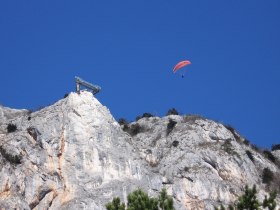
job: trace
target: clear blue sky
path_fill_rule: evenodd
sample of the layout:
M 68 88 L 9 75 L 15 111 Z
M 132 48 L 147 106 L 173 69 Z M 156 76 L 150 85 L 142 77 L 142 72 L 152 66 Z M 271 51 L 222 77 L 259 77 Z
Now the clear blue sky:
M 74 76 L 78 76 L 102 87 L 102 91 L 96 96 L 101 103 L 109 108 L 115 119 L 122 117 L 133 121 L 136 116 L 146 112 L 164 116 L 169 109 L 174 107 L 182 114 L 198 114 L 233 126 L 252 143 L 262 147 L 269 147 L 280 142 L 280 0 L 213 0 L 209 1 L 197 0 L 190 1 L 184 0 L 169 1 L 149 0 L 134 1 L 130 0 L 110 1 L 85 0 L 81 1 L 20 1 L 0 1 L 0 90 L 0 103 L 7 107 L 33 109 L 51 104 L 63 97 L 65 93 L 75 90 Z M 178 61 L 188 59 L 193 63 L 188 67 L 184 79 L 172 73 L 173 67 Z

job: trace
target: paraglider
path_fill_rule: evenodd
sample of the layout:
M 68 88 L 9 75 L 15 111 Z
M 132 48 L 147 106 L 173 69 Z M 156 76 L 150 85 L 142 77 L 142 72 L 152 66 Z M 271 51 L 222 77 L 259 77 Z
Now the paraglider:
M 176 64 L 174 68 L 173 69 L 173 73 L 175 73 L 179 70 L 185 66 L 189 65 L 190 64 L 192 63 L 188 60 L 183 60 L 185 61 L 182 61 Z M 184 74 L 181 74 L 182 78 L 184 78 Z

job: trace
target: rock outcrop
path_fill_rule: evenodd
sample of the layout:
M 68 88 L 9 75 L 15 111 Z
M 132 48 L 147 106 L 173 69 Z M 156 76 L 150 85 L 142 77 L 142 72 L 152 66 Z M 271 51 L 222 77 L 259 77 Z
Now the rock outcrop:
M 266 186 L 262 182 L 262 170 L 267 168 L 274 173 L 279 173 L 279 166 L 254 149 L 249 145 L 244 144 L 244 139 L 237 133 L 216 122 L 196 116 L 182 116 L 172 115 L 161 118 L 157 117 L 143 118 L 135 122 L 128 124 L 125 130 L 114 119 L 107 108 L 89 93 L 85 91 L 80 94 L 72 93 L 67 97 L 50 106 L 35 112 L 0 107 L 0 209 L 105 209 L 105 204 L 117 195 L 125 202 L 128 194 L 139 187 L 152 196 L 156 196 L 164 186 L 175 200 L 175 209 L 212 209 L 216 206 L 222 204 L 226 205 L 232 202 L 243 192 L 245 185 L 258 184 L 260 196 L 266 195 Z M 15 125 L 17 130 L 7 132 L 8 125 Z M 275 157 L 280 154 L 275 150 Z

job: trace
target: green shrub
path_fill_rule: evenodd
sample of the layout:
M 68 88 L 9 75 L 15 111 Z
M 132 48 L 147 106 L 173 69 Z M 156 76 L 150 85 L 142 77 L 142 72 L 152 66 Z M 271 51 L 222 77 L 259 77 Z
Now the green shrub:
M 261 153 L 260 152 L 262 151 L 257 145 L 253 144 L 251 144 L 251 148 L 257 152 Z
M 167 129 L 166 133 L 167 137 L 174 128 L 177 123 L 177 122 L 171 119 L 169 119 L 169 121 L 167 125 Z
M 126 119 L 122 118 L 121 117 L 118 121 L 119 125 L 127 125 L 128 123 L 128 121 Z
M 158 198 L 154 198 L 147 196 L 149 195 L 140 189 L 137 189 L 129 194 L 127 197 L 128 202 L 126 206 L 124 203 L 121 203 L 119 198 L 117 197 L 107 204 L 106 205 L 106 209 L 109 210 L 161 210 L 175 210 L 173 206 L 173 200 L 171 196 L 167 195 L 166 189 L 162 189 L 162 190 L 159 195 Z
M 274 145 L 273 143 L 272 147 L 272 151 L 279 150 L 280 150 L 280 144 L 276 144 Z
M 226 210 L 226 208 L 222 205 L 221 204 L 220 208 L 216 207 L 213 209 L 218 210 Z M 231 209 L 233 208 L 232 206 Z
M 265 196 L 265 199 L 261 203 L 257 198 L 257 192 L 256 187 L 254 184 L 253 188 L 248 188 L 248 186 L 245 187 L 245 191 L 244 194 L 239 197 L 233 204 L 228 206 L 228 209 L 231 210 L 258 210 L 262 208 L 260 207 L 267 208 L 270 210 L 275 210 L 275 209 L 277 205 L 275 200 L 277 195 L 276 191 L 274 191 L 269 193 L 269 197 Z M 215 210 L 226 210 L 226 209 L 222 204 L 220 208 L 215 207 Z
M 153 117 L 155 116 L 149 113 L 143 113 L 142 116 L 138 116 L 136 117 L 136 121 L 137 121 L 143 118 L 148 118 Z
M 276 158 L 275 157 L 270 151 L 266 150 L 264 150 L 263 153 L 267 159 L 268 158 L 271 162 L 275 163 L 276 162 Z
M 142 127 L 137 123 L 130 125 L 124 124 L 123 128 L 123 132 L 124 131 L 128 133 L 132 136 L 134 136 L 138 134 L 139 133 L 144 131 L 144 128 Z
M 244 139 L 243 143 L 248 146 L 250 145 L 250 141 L 248 139 Z
M 252 189 L 248 188 L 248 186 L 245 187 L 245 194 L 240 197 L 239 197 L 237 205 L 237 209 L 249 209 L 253 210 L 255 209 L 259 209 L 261 205 L 259 201 L 257 199 L 256 194 L 257 192 L 255 184 Z
M 173 201 L 172 197 L 168 195 L 166 190 L 167 189 L 163 188 L 162 191 L 161 191 L 158 199 L 159 203 L 159 207 L 163 210 L 175 210 L 175 208 L 173 206 Z
M 179 141 L 176 140 L 172 142 L 172 146 L 177 147 L 179 145 Z
M 106 209 L 109 210 L 125 210 L 125 204 L 120 202 L 120 198 L 116 197 L 117 198 L 113 198 L 112 202 L 110 202 L 107 204 L 106 205 Z
M 231 141 L 232 140 L 229 139 L 225 140 L 225 141 L 222 146 L 222 147 L 226 153 L 230 154 L 231 156 L 234 152 L 234 151 L 232 147 Z
M 125 124 L 124 124 L 122 128 L 123 130 L 124 131 L 128 133 L 129 133 L 130 128 L 129 125 Z
M 273 176 L 273 185 L 272 183 L 271 189 L 278 192 L 279 194 L 280 192 L 280 172 L 276 172 Z
M 268 208 L 270 210 L 274 210 L 276 208 L 276 204 L 277 205 L 275 200 L 277 195 L 276 191 L 271 192 L 269 193 L 269 197 L 268 199 L 266 195 L 262 205 L 264 208 Z
M 246 153 L 249 158 L 253 163 L 254 161 L 254 157 L 252 153 L 250 152 L 252 151 L 246 150 Z
M 267 189 L 272 190 L 270 191 L 275 191 L 280 193 L 280 173 L 278 172 L 272 172 L 269 168 L 265 168 L 263 171 L 262 178 L 262 182 L 265 184 L 267 184 Z
M 235 128 L 232 128 L 234 127 L 228 124 L 225 124 L 224 127 L 226 127 L 232 134 L 233 132 L 233 136 L 235 132 Z
M 129 194 L 127 198 L 128 198 L 127 209 L 130 210 L 142 210 L 146 209 L 153 210 L 157 210 L 158 208 L 158 200 L 155 198 L 151 198 L 144 192 L 140 189 L 137 190 Z
M 132 136 L 134 136 L 141 132 L 143 130 L 141 126 L 137 123 L 135 124 L 133 124 L 130 129 L 130 132 Z
M 15 124 L 9 123 L 7 127 L 7 131 L 8 133 L 15 132 L 17 130 L 17 126 Z
M 138 134 L 139 133 L 144 131 L 144 128 L 137 123 L 133 124 L 128 125 L 130 124 L 125 120 L 127 119 L 121 118 L 118 121 L 118 122 L 122 127 L 123 131 L 127 132 L 128 133 L 132 136 L 134 136 Z
M 232 134 L 237 142 L 241 143 L 245 143 L 244 140 L 243 142 L 239 135 L 238 136 L 235 127 L 234 129 L 231 125 L 225 124 L 227 125 L 224 125 Z
M 274 176 L 273 172 L 268 168 L 264 168 L 262 176 L 262 182 L 266 184 L 270 184 L 273 180 Z
M 170 108 L 172 109 L 169 109 L 166 115 L 166 116 L 173 115 L 179 115 L 178 111 L 174 108 Z
M 1 145 L 0 148 L 0 152 L 3 157 L 9 162 L 12 164 L 16 165 L 21 163 L 21 158 L 22 160 L 21 156 L 16 155 L 12 155 L 6 152 L 6 151 Z

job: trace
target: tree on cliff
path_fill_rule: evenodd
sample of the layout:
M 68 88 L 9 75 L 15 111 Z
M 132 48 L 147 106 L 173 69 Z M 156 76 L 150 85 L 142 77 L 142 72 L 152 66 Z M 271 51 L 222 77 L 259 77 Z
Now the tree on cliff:
M 106 209 L 109 210 L 141 210 L 145 209 L 154 210 L 175 210 L 173 206 L 173 201 L 172 197 L 168 195 L 165 188 L 163 188 L 158 197 L 159 198 L 153 198 L 148 196 L 148 194 L 144 192 L 140 189 L 138 189 L 129 194 L 127 197 L 128 203 L 127 201 L 127 206 L 126 208 L 125 204 L 120 202 L 120 198 L 117 197 L 112 200 L 112 202 L 110 202 L 106 205 Z
M 248 186 L 245 187 L 245 191 L 243 195 L 239 197 L 237 201 L 233 203 L 235 204 L 233 205 L 229 205 L 228 208 L 230 210 L 258 210 L 262 208 L 260 207 L 267 208 L 270 210 L 275 210 L 276 206 L 276 201 L 275 201 L 277 193 L 274 191 L 269 193 L 269 197 L 265 196 L 265 198 L 262 203 L 258 200 L 256 195 L 257 193 L 256 187 L 254 184 L 253 188 L 249 188 Z M 219 208 L 215 208 L 215 210 L 224 210 L 226 209 L 223 205 Z
M 109 210 L 125 210 L 125 205 L 124 203 L 120 203 L 120 198 L 116 197 L 117 198 L 113 198 L 112 202 L 110 202 L 106 205 L 106 209 Z

